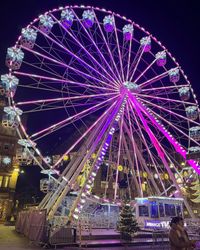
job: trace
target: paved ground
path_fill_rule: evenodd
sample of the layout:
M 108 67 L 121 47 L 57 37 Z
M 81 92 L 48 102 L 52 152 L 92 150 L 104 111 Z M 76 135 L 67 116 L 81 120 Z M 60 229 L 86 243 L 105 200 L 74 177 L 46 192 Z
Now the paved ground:
M 29 250 L 35 249 L 39 250 L 45 249 L 40 247 L 31 245 L 27 239 L 21 235 L 15 232 L 14 227 L 0 225 L 0 250 L 18 250 L 31 249 Z M 165 250 L 169 249 L 168 247 L 158 246 L 153 246 L 149 247 L 147 242 L 147 246 L 138 247 L 130 246 L 132 247 L 125 246 L 127 247 L 111 247 L 91 248 L 86 248 L 68 247 L 64 247 L 61 249 L 66 250 L 76 250 L 80 249 L 84 250 L 88 249 L 89 250 L 108 250 L 106 249 L 115 250 L 128 250 L 132 249 L 137 250 L 142 249 L 146 250 L 155 249 L 159 249 Z

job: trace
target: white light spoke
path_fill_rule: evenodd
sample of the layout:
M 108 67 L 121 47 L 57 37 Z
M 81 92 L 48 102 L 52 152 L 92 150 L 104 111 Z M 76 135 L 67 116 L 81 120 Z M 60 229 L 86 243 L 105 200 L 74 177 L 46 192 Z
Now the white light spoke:
M 33 26 L 34 28 L 44 36 L 54 43 L 59 47 L 61 48 L 78 61 L 87 67 L 90 68 L 91 72 L 95 71 L 97 74 L 98 75 L 104 78 L 104 79 L 108 79 L 105 76 L 95 69 L 94 68 L 92 65 L 90 65 L 82 59 L 69 50 L 63 45 L 46 34 L 37 28 L 38 27 Z M 101 82 L 100 79 L 97 79 L 98 82 Z M 91 76 L 85 73 L 83 74 L 85 74 L 91 77 Z M 95 78 L 94 76 L 93 78 Z
M 95 88 L 113 91 L 113 89 L 110 89 L 105 87 L 101 87 L 93 85 L 82 83 L 77 82 L 66 79 L 60 79 L 52 77 L 48 77 L 43 75 L 39 75 L 27 73 L 26 72 L 14 71 L 14 74 L 18 75 L 27 76 L 34 78 L 37 78 L 46 80 L 50 80 L 52 82 L 65 83 L 77 85 L 83 87 Z
M 115 99 L 116 97 L 117 96 L 110 98 L 107 100 L 97 104 L 92 107 L 89 108 L 84 110 L 79 113 L 76 114 L 61 121 L 52 125 L 49 127 L 37 132 L 33 134 L 30 138 L 33 138 L 41 134 L 42 134 L 47 131 L 56 129 L 57 126 L 63 125 L 70 120 L 74 119 L 74 118 L 86 113 L 87 115 L 87 112 L 98 107 L 107 102 L 111 102 L 110 101 Z
M 82 99 L 86 98 L 97 97 L 96 95 L 81 95 L 83 96 L 78 96 L 66 97 L 58 98 L 48 99 L 36 100 L 21 102 L 16 103 L 16 105 L 23 105 L 36 104 L 40 103 L 53 102 L 58 102 L 68 100 L 73 100 Z M 117 93 L 106 93 L 104 94 L 99 94 L 98 97 L 101 96 L 117 95 L 115 94 Z

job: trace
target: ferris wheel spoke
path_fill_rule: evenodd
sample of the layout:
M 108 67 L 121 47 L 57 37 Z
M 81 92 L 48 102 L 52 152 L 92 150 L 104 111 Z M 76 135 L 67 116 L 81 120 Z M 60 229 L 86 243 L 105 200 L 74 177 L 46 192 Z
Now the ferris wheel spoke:
M 36 100 L 20 102 L 16 103 L 16 106 L 25 105 L 34 104 L 43 103 L 54 102 L 58 102 L 68 100 L 74 100 L 88 98 L 92 98 L 97 97 L 96 93 L 95 95 L 88 95 L 74 96 L 70 97 L 54 98 L 48 99 Z M 98 97 L 101 96 L 117 95 L 115 94 L 117 93 L 105 93 L 103 94 L 99 94 Z
M 98 123 L 102 118 L 102 117 L 106 116 L 108 117 L 106 121 L 108 126 L 109 124 L 109 119 L 110 121 L 114 118 L 112 117 L 111 116 L 111 112 L 110 112 L 112 109 L 115 114 L 118 109 L 119 109 L 119 104 L 121 107 L 121 99 L 119 100 L 114 101 L 110 107 L 92 124 L 84 134 L 80 137 L 78 141 L 76 141 L 76 143 L 71 146 L 70 149 L 69 149 L 64 153 L 53 167 L 55 167 L 62 161 L 63 157 L 67 154 L 69 154 L 70 151 L 73 150 L 73 149 L 82 139 L 83 138 L 88 134 L 88 132 L 92 130 L 95 125 L 96 127 L 96 123 L 97 125 Z
M 147 121 L 146 120 L 142 114 L 142 112 L 140 108 L 140 105 L 139 107 L 135 98 L 132 98 L 131 101 L 132 106 L 134 103 L 134 108 L 135 110 L 137 106 L 137 113 L 140 119 L 144 126 L 147 133 L 159 156 L 169 174 L 171 179 L 176 187 L 180 192 L 181 195 L 181 191 L 171 170 L 166 159 L 165 151 L 163 151 L 163 149 L 160 144 L 160 143 L 153 133 L 148 125 Z
M 117 31 L 115 20 L 114 16 L 113 15 L 114 25 L 114 29 L 115 35 L 117 46 L 118 53 L 119 57 L 119 61 L 121 70 L 121 77 L 124 83 L 125 80 L 125 77 L 123 68 L 122 59 L 121 51 L 120 49 L 118 36 Z
M 187 84 L 183 84 L 185 85 L 175 85 L 160 87 L 145 89 L 145 88 L 140 91 L 142 92 L 146 92 L 150 91 L 151 93 L 151 91 L 164 90 L 165 91 L 167 89 L 176 89 L 177 91 L 178 88 L 185 87 L 189 87 L 189 85 Z M 159 92 L 158 93 L 159 95 Z
M 31 138 L 35 138 L 37 136 L 42 134 L 47 131 L 51 130 L 55 130 L 58 126 L 63 125 L 70 120 L 77 118 L 75 117 L 80 117 L 80 115 L 84 114 L 91 110 L 96 110 L 94 109 L 104 104 L 105 103 L 109 102 L 117 97 L 115 96 L 111 98 L 110 98 L 107 100 L 97 104 L 76 114 L 63 120 L 48 127 L 42 130 L 35 133 L 31 136 L 29 137 Z
M 170 70 L 166 71 L 165 72 L 150 79 L 138 85 L 142 88 L 143 88 L 147 86 L 160 80 L 167 76 L 168 76 L 168 75 L 170 71 Z
M 125 130 L 127 133 L 129 137 L 130 138 L 131 138 L 132 145 L 134 158 L 135 160 L 136 169 L 138 178 L 138 193 L 142 198 L 143 196 L 142 183 L 141 181 L 139 167 L 137 155 L 136 150 L 136 144 L 133 134 L 132 126 L 130 118 L 130 114 L 129 105 L 127 105 L 127 113 L 129 126 L 129 130 L 128 127 L 125 122 L 124 124 Z M 134 167 L 134 164 L 133 165 Z
M 90 65 L 78 56 L 73 53 L 73 52 L 68 49 L 63 45 L 54 39 L 50 37 L 50 36 L 43 32 L 39 29 L 37 27 L 33 26 L 34 30 L 35 29 L 44 36 L 54 43 L 59 47 L 61 48 L 78 61 L 82 63 L 82 65 L 86 66 L 88 70 L 89 69 L 90 69 L 90 73 L 93 72 L 107 80 L 107 78 L 93 67 L 94 66 Z M 97 79 L 99 83 L 100 80 L 101 79 Z M 86 74 L 85 72 L 84 74 Z M 94 76 L 93 78 L 95 78 Z
M 157 59 L 154 59 L 145 69 L 134 81 L 136 84 L 140 78 L 153 66 Z M 132 78 L 131 77 L 131 79 L 132 79 Z
M 149 118 L 154 125 L 162 132 L 171 144 L 172 146 L 173 144 L 174 148 L 178 154 L 179 153 L 185 160 L 186 158 L 186 153 L 187 153 L 185 149 L 183 149 L 183 147 L 170 135 L 168 131 L 161 126 L 155 119 L 152 115 L 150 115 L 148 111 L 141 106 L 141 103 L 140 105 L 132 95 L 131 101 L 132 100 L 135 104 L 136 102 L 136 106 L 145 113 L 147 113 L 148 118 Z M 196 173 L 200 174 L 200 167 L 192 158 L 191 160 L 187 160 L 188 164 L 196 171 Z M 194 142 L 197 144 L 199 144 L 196 141 Z M 165 158 L 162 159 L 165 161 Z M 179 131 L 182 133 L 184 132 Z M 189 139 L 192 140 L 192 138 Z M 165 164 L 167 164 L 166 161 Z M 162 153 L 161 151 L 160 153 Z
M 122 116 L 119 123 L 119 143 L 117 157 L 117 167 L 116 171 L 115 184 L 114 196 L 114 200 L 116 200 L 117 196 L 118 184 L 119 172 L 118 167 L 120 163 L 120 159 L 122 146 L 122 129 L 124 120 L 123 119 L 123 115 L 124 111 L 123 110 Z
M 155 115 L 161 120 L 165 122 L 165 124 L 167 124 L 171 127 L 173 127 L 178 133 L 180 137 L 180 133 L 181 134 L 186 138 L 188 139 L 186 140 L 190 140 L 193 141 L 196 145 L 200 146 L 200 143 L 196 141 L 183 131 L 183 127 L 182 129 L 178 129 L 177 126 L 176 126 L 171 122 L 161 116 L 153 111 L 152 109 L 151 112 Z M 159 127 L 157 126 L 156 126 L 157 128 Z
M 164 184 L 163 184 L 158 170 L 153 157 L 150 150 L 147 142 L 143 133 L 140 125 L 134 111 L 133 110 L 131 105 L 129 101 L 128 103 L 128 107 L 129 111 L 132 111 L 132 114 L 137 125 L 139 132 L 139 137 L 143 143 L 147 151 L 150 155 L 150 157 L 153 163 L 157 173 L 161 181 L 161 184 L 164 190 Z M 143 157 L 141 152 L 136 143 L 134 145 L 134 149 L 135 153 L 139 158 L 141 163 L 144 167 L 150 177 L 151 182 L 155 189 L 157 193 L 161 193 L 150 171 L 146 166 L 147 165 L 145 160 Z M 129 114 L 130 128 L 132 132 L 132 126 L 130 116 Z M 133 143 L 135 141 L 133 135 L 131 131 L 131 138 L 133 139 Z M 130 134 L 127 129 L 127 133 L 128 132 L 130 136 Z M 141 174 L 137 175 L 140 176 L 140 175 Z M 139 172 L 139 167 L 138 170 Z M 140 177 L 139 178 L 140 180 Z M 141 180 L 140 181 L 141 183 Z M 142 189 L 142 186 L 141 187 Z
M 127 69 L 126 76 L 126 81 L 128 81 L 130 66 L 130 60 L 131 56 L 132 44 L 133 39 L 130 39 L 128 53 Z
M 170 114 L 176 116 L 174 117 L 178 117 L 188 122 L 190 122 L 196 124 L 198 126 L 200 126 L 200 123 L 190 119 L 179 114 L 174 112 L 173 111 L 163 107 L 164 106 L 157 105 L 152 102 L 147 101 L 146 99 L 139 98 L 137 98 L 143 102 L 145 102 L 157 108 L 165 111 Z
M 129 76 L 129 81 L 133 81 L 132 80 L 137 69 L 140 61 L 144 52 L 145 47 L 141 48 L 143 47 L 140 46 L 137 53 L 136 54 L 132 64 L 130 68 L 133 68 L 133 71 L 130 77 Z
M 67 68 L 73 71 L 78 74 L 84 75 L 85 77 L 90 78 L 96 82 L 96 83 L 99 82 L 103 83 L 103 85 L 111 87 L 109 86 L 111 85 L 107 83 L 100 80 L 93 76 L 83 72 L 66 64 L 51 58 L 40 53 L 25 47 L 22 47 L 26 50 L 36 55 L 42 57 L 40 58 L 44 58 L 50 61 L 62 66 L 63 67 Z
M 51 130 L 48 130 L 44 133 L 38 137 L 33 140 L 36 141 L 40 140 L 45 137 L 62 129 L 68 125 L 73 124 L 74 126 L 74 123 L 78 121 L 82 121 L 82 117 L 83 118 L 87 116 L 91 115 L 95 112 L 105 107 L 106 105 L 99 107 L 93 110 L 92 108 L 87 114 L 82 114 L 73 118 L 74 119 L 70 119 L 63 124 L 62 124 Z
M 193 103 L 185 101 L 174 99 L 170 98 L 166 98 L 158 96 L 147 95 L 138 93 L 137 95 L 140 97 L 150 98 L 159 100 L 163 100 L 168 102 L 177 103 L 192 105 L 195 105 L 195 103 Z
M 52 83 L 56 82 L 61 83 L 67 83 L 77 85 L 81 87 L 87 87 L 97 89 L 103 89 L 108 91 L 112 91 L 113 93 L 113 89 L 111 89 L 104 87 L 97 86 L 88 84 L 82 83 L 77 82 L 66 79 L 61 79 L 50 77 L 45 76 L 43 75 L 39 75 L 27 73 L 26 72 L 14 71 L 14 74 L 18 75 L 27 76 L 31 77 L 36 78 L 47 80 L 53 81 L 52 82 Z
M 118 85 L 117 78 L 115 79 L 112 77 L 115 76 L 115 75 L 107 61 L 100 50 L 95 42 L 92 38 L 89 33 L 84 26 L 74 11 L 73 12 L 76 17 L 79 22 L 79 23 L 89 38 L 92 43 L 95 47 L 100 56 L 106 64 L 107 66 L 110 70 L 112 74 L 111 76 L 108 72 L 97 60 L 83 45 L 79 40 L 77 36 L 73 35 L 75 34 L 71 32 L 67 29 L 64 26 L 59 20 L 55 18 L 55 16 L 51 14 L 51 15 L 57 22 L 69 35 L 86 53 L 93 61 L 94 62 L 106 73 L 113 83 L 115 83 L 116 87 Z
M 110 57 L 112 63 L 115 69 L 116 73 L 118 76 L 118 81 L 121 82 L 122 82 L 122 79 L 118 69 L 112 53 L 107 41 L 102 29 L 98 19 L 95 13 L 96 24 L 97 22 L 98 27 L 102 37 L 105 44 Z

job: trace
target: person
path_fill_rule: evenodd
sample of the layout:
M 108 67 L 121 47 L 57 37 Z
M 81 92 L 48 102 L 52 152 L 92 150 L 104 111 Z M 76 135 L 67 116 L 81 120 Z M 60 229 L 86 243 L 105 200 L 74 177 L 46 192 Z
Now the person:
M 184 223 L 183 218 L 179 217 L 173 217 L 170 224 L 171 229 L 170 230 L 169 234 L 169 238 L 171 250 L 191 250 L 195 248 L 195 242 L 190 240 L 189 239 L 188 235 L 184 227 Z

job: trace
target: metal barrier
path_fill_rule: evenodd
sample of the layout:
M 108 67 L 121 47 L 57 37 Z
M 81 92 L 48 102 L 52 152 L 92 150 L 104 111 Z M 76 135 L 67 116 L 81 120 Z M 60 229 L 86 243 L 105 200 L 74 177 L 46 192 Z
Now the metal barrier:
M 63 245 L 72 244 L 76 243 L 76 230 L 75 228 L 65 227 L 61 227 L 55 232 L 51 232 L 49 236 L 49 244 L 52 245 L 56 247 L 58 245 Z

